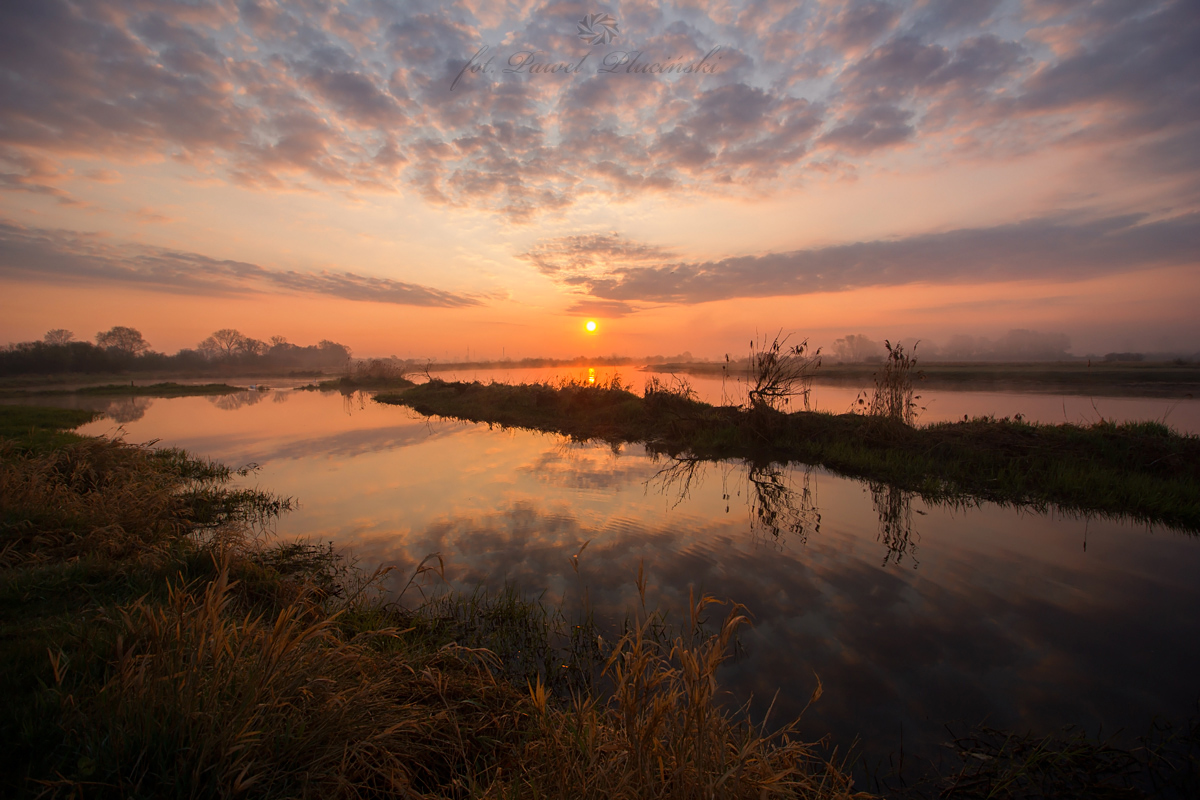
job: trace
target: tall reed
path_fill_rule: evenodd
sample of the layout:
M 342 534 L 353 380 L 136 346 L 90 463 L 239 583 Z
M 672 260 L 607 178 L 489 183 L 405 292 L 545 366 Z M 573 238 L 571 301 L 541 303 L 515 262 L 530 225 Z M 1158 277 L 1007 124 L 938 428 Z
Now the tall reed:
M 915 395 L 914 380 L 921 377 L 920 373 L 913 374 L 917 363 L 915 343 L 910 353 L 905 352 L 902 344 L 892 345 L 889 339 L 884 341 L 888 353 L 881 372 L 876 374 L 874 389 L 868 398 L 861 396 L 856 400 L 859 407 L 865 407 L 865 413 L 870 416 L 888 418 L 910 425 L 915 423 L 918 407 L 916 401 L 920 397 Z

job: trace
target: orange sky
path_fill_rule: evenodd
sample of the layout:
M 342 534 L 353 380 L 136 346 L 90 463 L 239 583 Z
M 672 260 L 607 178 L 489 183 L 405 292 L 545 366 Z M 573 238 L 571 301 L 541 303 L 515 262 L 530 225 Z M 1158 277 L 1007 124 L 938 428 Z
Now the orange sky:
M 83 339 L 114 325 L 137 326 L 156 349 L 172 352 L 227 326 L 262 340 L 278 333 L 301 345 L 331 338 L 362 354 L 441 358 L 740 353 L 755 331 L 791 330 L 826 346 L 847 333 L 942 342 L 957 334 L 997 338 L 1013 328 L 1068 334 L 1075 355 L 1116 350 L 1200 351 L 1200 181 L 1199 70 L 1200 13 L 1187 1 L 1147 3 L 1126 13 L 1048 2 L 610 4 L 450 3 L 380 12 L 367 2 L 242 7 L 223 0 L 184 6 L 108 1 L 79 8 L 48 0 L 37 14 L 16 5 L 0 10 L 5 91 L 0 92 L 0 341 L 23 341 L 64 326 Z M 636 50 L 644 62 L 698 63 L 711 52 L 712 72 L 664 75 L 601 70 Z M 528 50 L 548 62 L 587 59 L 578 74 L 503 73 L 507 58 Z M 592 44 L 576 37 L 580 17 L 598 10 L 613 14 L 611 40 Z M 493 71 L 457 75 L 483 44 L 495 55 Z M 594 337 L 582 331 L 587 317 L 601 321 Z

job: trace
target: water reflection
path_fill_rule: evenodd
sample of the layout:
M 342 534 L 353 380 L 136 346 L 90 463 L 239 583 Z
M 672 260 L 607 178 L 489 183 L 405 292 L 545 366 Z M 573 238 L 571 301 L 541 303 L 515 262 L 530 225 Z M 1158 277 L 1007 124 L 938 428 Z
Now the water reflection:
M 226 411 L 234 411 L 260 403 L 272 392 L 251 390 L 247 391 L 208 397 L 209 402 L 217 408 Z
M 887 484 L 871 482 L 869 486 L 872 502 L 879 519 L 879 540 L 887 547 L 882 564 L 885 568 L 889 563 L 900 564 L 907 556 L 915 570 L 918 566 L 916 536 L 913 530 L 912 521 L 913 511 L 911 502 L 915 494 Z M 923 516 L 925 512 L 917 511 Z
M 641 459 L 621 459 L 621 450 L 612 448 L 606 449 L 582 447 L 577 443 L 564 439 L 558 446 L 546 451 L 533 461 L 518 468 L 522 472 L 550 485 L 588 491 L 611 490 L 643 480 L 646 469 Z
M 804 469 L 800 474 L 799 488 L 794 488 L 793 478 L 797 471 L 772 464 L 751 467 L 747 470 L 747 481 L 750 488 L 750 509 L 751 531 L 782 547 L 788 536 L 801 545 L 806 544 L 810 532 L 820 533 L 821 515 L 816 504 L 815 488 L 812 484 L 811 469 Z
M 134 396 L 129 396 L 110 401 L 103 413 L 109 418 L 118 423 L 123 424 L 132 422 L 142 419 L 154 401 L 150 398 Z
M 1143 725 L 1151 713 L 1169 713 L 1194 699 L 1198 685 L 1190 667 L 1200 655 L 1198 621 L 1164 614 L 1175 600 L 1200 601 L 1189 572 L 1198 562 L 1188 540 L 1170 539 L 1164 552 L 1149 554 L 1145 542 L 1112 525 L 1106 526 L 1103 557 L 1086 563 L 1063 557 L 1076 536 L 1043 517 L 1015 518 L 1009 511 L 974 523 L 939 516 L 929 535 L 940 556 L 926 559 L 920 572 L 881 567 L 878 552 L 860 553 L 861 538 L 831 525 L 801 548 L 761 546 L 747 540 L 741 516 L 696 516 L 694 504 L 718 486 L 693 482 L 693 502 L 680 505 L 685 516 L 599 516 L 574 511 L 550 498 L 525 498 L 477 513 L 454 513 L 359 545 L 359 558 L 404 564 L 403 575 L 426 553 L 442 553 L 452 585 L 466 590 L 482 582 L 496 589 L 506 580 L 572 604 L 587 594 L 598 621 L 616 629 L 638 601 L 634 579 L 640 562 L 648 566 L 650 605 L 675 620 L 685 612 L 689 590 L 708 591 L 746 603 L 754 613 L 754 626 L 743 638 L 744 653 L 723 674 L 738 703 L 751 699 L 761 715 L 777 689 L 783 689 L 775 710 L 781 719 L 799 712 L 820 675 L 826 694 L 805 716 L 803 733 L 815 736 L 830 732 L 843 744 L 860 736 L 872 757 L 894 750 L 902 732 L 911 751 L 935 754 L 946 722 L 1053 728 L 1067 722 L 1110 727 Z M 575 574 L 569 557 L 590 540 Z M 842 480 L 814 474 L 810 480 L 824 484 Z M 1153 665 L 1138 653 L 1156 653 Z M 1179 557 L 1193 566 L 1169 563 Z

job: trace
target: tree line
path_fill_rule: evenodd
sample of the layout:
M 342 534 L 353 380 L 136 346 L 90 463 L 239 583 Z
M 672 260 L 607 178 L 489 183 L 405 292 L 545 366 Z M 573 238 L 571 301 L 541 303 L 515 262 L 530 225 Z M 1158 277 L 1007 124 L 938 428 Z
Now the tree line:
M 214 368 L 248 370 L 311 370 L 344 369 L 351 358 L 350 347 L 328 340 L 321 340 L 318 344 L 303 346 L 290 343 L 283 336 L 274 336 L 266 343 L 229 328 L 216 331 L 192 348 L 185 348 L 172 355 L 155 351 L 139 330 L 125 326 L 116 326 L 96 334 L 94 342 L 76 340 L 73 332 L 61 328 L 48 331 L 41 340 L 8 344 L 0 350 L 0 375 L 68 373 L 93 373 L 172 370 L 204 372 Z

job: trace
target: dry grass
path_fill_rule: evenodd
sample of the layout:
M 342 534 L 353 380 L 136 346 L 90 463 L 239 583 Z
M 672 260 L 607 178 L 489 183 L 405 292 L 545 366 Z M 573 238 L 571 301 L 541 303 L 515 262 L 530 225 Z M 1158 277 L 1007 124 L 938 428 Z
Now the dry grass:
M 410 782 L 396 753 L 395 735 L 404 722 L 402 710 L 389 700 L 388 681 L 370 673 L 357 645 L 336 640 L 330 618 L 318 616 L 302 599 L 283 609 L 273 621 L 231 614 L 228 570 L 224 571 L 199 592 L 192 587 L 172 587 L 165 605 L 140 601 L 118 611 L 116 642 L 107 677 L 98 692 L 63 696 L 68 737 L 77 741 L 81 777 L 118 795 L 231 796 L 248 792 L 269 796 L 353 796 L 359 784 L 399 793 Z
M 538 736 L 527 746 L 525 774 L 519 782 L 536 796 L 595 798 L 673 798 L 860 797 L 838 766 L 818 756 L 813 746 L 793 740 L 794 724 L 769 733 L 753 725 L 743 712 L 731 713 L 722 707 L 716 671 L 726 659 L 736 630 L 748 620 L 742 607 L 734 604 L 716 634 L 699 637 L 700 619 L 717 600 L 707 595 L 692 603 L 692 637 L 663 642 L 654 632 L 655 618 L 643 615 L 616 644 L 604 670 L 612 684 L 609 702 L 580 696 L 566 709 L 552 709 L 543 686 L 531 685 L 530 694 L 538 714 Z
M 493 672 L 497 660 L 486 650 L 447 645 L 432 651 L 409 638 L 414 628 L 377 627 L 348 633 L 339 620 L 320 596 L 301 595 L 271 617 L 241 614 L 227 564 L 209 582 L 172 586 L 164 603 L 137 600 L 98 622 L 111 628 L 104 676 L 98 687 L 85 674 L 77 680 L 67 656 L 51 656 L 65 733 L 74 758 L 72 773 L 39 782 L 53 794 L 196 797 L 429 797 L 730 798 L 858 798 L 839 766 L 818 756 L 814 747 L 794 740 L 794 725 L 769 733 L 723 708 L 716 675 L 746 614 L 736 604 L 713 636 L 699 636 L 701 615 L 716 601 L 707 595 L 693 604 L 692 637 L 664 643 L 654 632 L 654 618 L 641 619 L 614 645 L 604 668 L 612 689 L 604 696 L 583 692 L 560 704 L 537 679 L 522 694 Z
M 116 559 L 148 557 L 187 535 L 223 536 L 223 527 L 235 522 L 262 522 L 290 507 L 290 501 L 258 492 L 224 488 L 236 473 L 222 466 L 190 458 L 183 451 L 135 445 L 101 439 L 83 439 L 49 451 L 21 451 L 11 440 L 0 440 L 0 567 L 36 561 L 59 561 L 94 555 Z
M 884 340 L 888 354 L 882 371 L 874 375 L 875 385 L 869 396 L 862 393 L 855 404 L 868 416 L 892 419 L 912 426 L 915 422 L 918 409 L 916 401 L 919 397 L 914 394 L 914 378 L 919 379 L 922 375 L 913 373 L 917 362 L 915 355 L 916 345 L 906 354 L 901 344 L 892 345 L 889 340 Z

